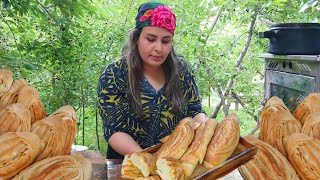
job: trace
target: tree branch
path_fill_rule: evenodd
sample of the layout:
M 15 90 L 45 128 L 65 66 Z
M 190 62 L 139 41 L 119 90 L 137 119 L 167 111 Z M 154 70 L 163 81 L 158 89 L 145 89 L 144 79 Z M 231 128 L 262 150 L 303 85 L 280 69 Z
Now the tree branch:
M 245 56 L 250 45 L 253 33 L 253 31 L 257 16 L 258 13 L 257 8 L 252 16 L 252 19 L 250 24 L 248 34 L 245 45 L 237 60 L 235 65 L 236 71 L 240 71 L 240 66 L 243 61 L 244 57 Z M 229 81 L 225 89 L 224 94 L 223 96 L 225 97 L 228 95 L 232 88 L 234 83 L 234 80 L 238 73 L 234 73 L 234 75 L 230 77 Z M 216 107 L 211 117 L 216 117 L 216 115 L 215 113 L 219 112 L 220 109 L 223 104 L 225 104 L 224 99 L 224 98 L 222 99 L 220 95 L 220 99 L 221 98 L 219 103 Z
M 221 15 L 222 11 L 222 7 L 218 9 L 213 21 L 212 22 L 209 29 L 209 33 L 207 35 L 205 39 L 205 44 L 206 44 L 211 34 L 211 33 L 216 25 Z M 199 59 L 199 63 L 198 66 L 201 66 L 202 60 L 203 59 L 201 55 L 198 55 L 197 58 Z M 196 54 L 198 47 L 199 40 L 196 45 L 194 50 L 195 54 Z M 199 69 L 196 65 L 195 70 Z M 209 21 L 208 19 L 208 23 L 209 25 Z
M 221 100 L 220 102 L 216 107 L 212 115 L 211 114 L 211 118 L 216 118 L 220 109 L 222 106 L 223 105 L 225 105 L 225 100 L 222 90 L 222 89 L 220 85 L 218 88 L 218 94 Z
M 41 7 L 50 18 L 56 22 L 57 22 L 51 15 L 45 6 L 40 2 L 38 1 L 40 0 L 36 0 L 36 1 Z

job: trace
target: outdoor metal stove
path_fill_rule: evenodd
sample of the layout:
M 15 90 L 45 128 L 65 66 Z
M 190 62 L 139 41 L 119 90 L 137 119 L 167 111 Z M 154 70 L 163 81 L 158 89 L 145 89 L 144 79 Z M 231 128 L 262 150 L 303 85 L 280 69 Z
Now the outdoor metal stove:
M 276 55 L 267 53 L 258 56 L 265 59 L 265 78 L 264 85 L 265 93 L 264 95 L 266 99 L 268 99 L 273 96 L 277 96 L 282 99 L 288 108 L 293 111 L 297 106 L 309 93 L 314 92 L 320 92 L 320 55 Z

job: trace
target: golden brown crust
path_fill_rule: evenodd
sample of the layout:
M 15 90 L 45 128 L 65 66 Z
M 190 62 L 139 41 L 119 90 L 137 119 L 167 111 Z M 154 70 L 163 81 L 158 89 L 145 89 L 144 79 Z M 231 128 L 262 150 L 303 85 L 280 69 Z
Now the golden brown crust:
M 286 106 L 281 99 L 276 96 L 273 96 L 267 101 L 265 106 L 261 112 L 260 117 L 260 139 L 264 141 L 265 141 L 266 137 L 269 133 L 270 127 L 271 129 L 274 125 L 273 124 L 277 122 L 278 118 L 277 119 L 278 114 L 282 114 L 282 113 L 286 114 L 290 113 L 291 114 L 289 109 Z
M 274 147 L 278 150 L 286 157 L 285 145 L 287 137 L 288 136 L 294 133 L 301 132 L 302 125 L 301 125 L 300 121 L 295 118 L 291 113 L 284 105 L 274 104 L 273 106 L 269 106 L 263 109 L 262 114 L 261 112 L 260 127 L 260 139 L 263 141 L 268 143 Z
M 257 179 L 261 180 L 268 179 L 286 179 L 295 180 L 300 179 L 294 168 L 286 158 L 276 149 L 270 145 L 258 139 L 251 136 L 248 136 L 244 138 L 250 143 L 257 147 L 257 154 L 253 157 L 254 158 L 245 164 L 239 167 L 239 171 L 244 178 L 245 179 Z
M 316 113 L 309 114 L 305 120 L 305 122 L 302 128 L 301 132 L 309 136 L 320 140 L 320 112 L 316 112 Z
M 52 114 L 45 118 L 37 121 L 33 123 L 31 127 L 31 131 L 39 136 L 41 140 L 41 153 L 35 161 L 39 161 L 46 158 L 59 155 L 66 155 L 70 154 L 73 141 L 77 132 L 77 122 L 74 118 L 72 114 L 75 114 L 69 107 L 66 108 L 72 111 L 67 113 L 68 112 L 62 111 L 67 107 L 62 107 Z
M 160 179 L 171 180 L 185 180 L 185 177 L 183 168 L 180 161 L 174 158 L 170 157 L 161 157 L 163 158 L 159 158 L 156 163 L 157 169 L 156 171 L 159 176 L 162 178 Z
M 203 164 L 204 164 L 206 168 L 211 168 L 215 167 L 229 158 L 237 146 L 239 142 L 240 136 L 240 128 L 238 122 L 238 118 L 236 114 L 232 113 L 224 118 L 217 126 L 214 133 L 213 137 L 210 142 L 207 149 Z
M 49 115 L 49 117 L 51 117 L 59 121 L 60 121 L 61 125 L 59 126 L 62 126 L 64 130 L 61 133 L 60 131 L 60 136 L 62 137 L 64 141 L 62 149 L 62 155 L 66 155 L 70 154 L 72 148 L 72 144 L 78 130 L 77 122 L 78 122 L 75 110 L 72 106 L 68 105 L 67 105 L 60 107 L 58 110 Z
M 205 156 L 207 149 L 207 147 L 214 133 L 214 131 L 217 125 L 217 121 L 214 119 L 210 118 L 204 123 L 203 123 L 196 129 L 194 138 L 191 144 L 183 155 L 180 160 L 182 163 L 185 172 L 185 176 L 188 177 L 192 174 L 194 170 L 198 163 L 200 163 L 201 164 Z
M 22 171 L 18 175 L 13 178 L 13 180 L 28 179 L 54 180 L 55 179 L 91 179 L 93 170 L 92 167 L 91 162 L 79 154 L 72 154 L 74 155 L 58 156 L 48 158 L 33 164 Z
M 157 158 L 164 157 L 172 157 L 178 159 L 180 159 L 184 152 L 185 152 L 192 141 L 194 136 L 193 121 L 193 119 L 189 117 L 182 119 L 181 121 L 173 131 L 166 141 L 164 142 L 160 148 L 155 154 Z
M 0 109 L 0 135 L 5 133 L 8 132 L 30 132 L 31 126 L 31 116 L 29 111 L 25 105 L 19 103 L 15 103 L 10 105 L 3 109 Z
M 43 104 L 38 93 L 37 89 L 31 86 L 26 86 L 22 88 L 21 88 L 18 94 L 17 102 L 25 105 L 28 106 L 29 109 L 31 114 L 32 119 L 32 123 L 33 123 L 38 120 L 40 120 L 46 117 L 45 109 Z
M 61 127 L 60 122 L 50 117 L 47 117 L 47 118 L 34 122 L 31 127 L 31 132 L 37 134 L 40 138 L 41 142 L 40 145 L 41 151 L 39 155 L 35 160 L 35 162 L 37 162 L 50 157 L 62 155 L 64 155 L 60 152 L 62 151 L 63 141 L 62 137 L 60 136 L 60 132 L 62 132 L 63 128 Z
M 311 180 L 316 179 L 320 179 L 320 140 L 310 137 L 302 133 L 296 133 L 291 135 L 290 135 L 287 140 L 286 149 L 288 153 L 288 158 L 291 163 L 296 170 L 299 175 L 302 179 L 309 179 Z
M 3 108 L 7 107 L 8 106 L 17 102 L 18 94 L 16 93 L 12 93 L 8 92 L 4 94 L 3 95 L 0 99 L 0 109 Z
M 316 112 L 320 112 L 320 94 L 318 93 L 310 93 L 296 108 L 292 113 L 295 117 L 297 119 L 301 122 L 302 126 L 304 124 L 305 120 L 309 114 Z
M 28 82 L 24 79 L 17 79 L 15 80 L 14 80 L 12 85 L 9 91 L 9 92 L 14 93 L 18 93 L 23 87 L 28 86 Z
M 22 170 L 32 164 L 34 160 L 38 154 L 40 150 L 39 146 L 40 140 L 38 136 L 30 132 L 9 132 L 0 136 L 0 156 L 1 154 L 0 163 L 0 177 L 4 179 L 10 179 L 20 172 Z
M 0 97 L 4 94 L 8 92 L 12 85 L 13 81 L 13 74 L 10 70 L 4 69 L 0 69 Z
M 146 152 L 135 152 L 130 155 L 130 159 L 134 166 L 138 167 L 145 177 L 149 176 L 154 170 L 156 166 L 156 158 L 153 154 Z
M 18 93 L 22 87 L 27 86 L 27 81 L 23 79 L 19 79 L 21 80 L 14 80 L 11 87 L 8 92 L 4 93 L 3 95 L 0 99 L 0 109 L 5 107 L 11 104 L 17 103 Z

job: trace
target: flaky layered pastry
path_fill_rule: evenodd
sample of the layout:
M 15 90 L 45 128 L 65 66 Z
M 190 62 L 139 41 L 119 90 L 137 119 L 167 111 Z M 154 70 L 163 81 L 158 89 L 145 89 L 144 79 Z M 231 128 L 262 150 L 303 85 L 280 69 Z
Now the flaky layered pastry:
M 260 115 L 260 136 L 259 136 L 261 140 L 265 141 L 265 139 L 269 131 L 272 126 L 273 120 L 277 120 L 276 117 L 275 112 L 281 111 L 280 112 L 290 113 L 290 111 L 284 103 L 279 97 L 275 96 L 273 96 L 267 101 Z M 268 119 L 273 119 L 271 120 Z
M 71 147 L 74 139 L 77 132 L 77 120 L 75 116 L 75 113 L 73 108 L 69 106 L 63 106 L 55 112 L 43 119 L 37 121 L 33 123 L 31 127 L 31 131 L 39 136 L 41 140 L 41 152 L 35 161 L 39 161 L 46 158 L 61 155 L 69 155 L 71 151 Z
M 307 116 L 312 113 L 316 112 L 320 112 L 320 94 L 318 93 L 310 93 L 296 108 L 293 112 L 292 114 L 294 115 L 296 119 L 300 120 L 301 124 L 303 125 Z
M 176 159 L 180 159 L 181 157 L 185 152 L 192 141 L 194 136 L 193 121 L 193 119 L 189 117 L 182 119 L 181 121 L 173 131 L 166 141 L 165 141 L 159 149 L 155 154 L 157 158 L 166 157 L 172 157 Z
M 0 136 L 0 177 L 5 180 L 13 177 L 25 168 L 32 164 L 34 160 L 40 151 L 40 146 L 39 148 L 40 141 L 39 137 L 31 132 L 9 132 Z
M 162 178 L 160 179 L 169 180 L 185 180 L 184 170 L 180 161 L 174 158 L 170 157 L 161 157 L 163 158 L 159 158 L 156 163 L 157 171 L 156 169 L 157 174 Z
M 31 86 L 26 86 L 22 88 L 21 88 L 18 94 L 17 102 L 26 105 L 29 109 L 31 114 L 32 122 L 33 123 L 38 120 L 40 120 L 46 117 L 45 109 L 43 104 L 38 93 L 37 89 Z
M 77 132 L 77 120 L 74 114 L 75 114 L 74 109 L 69 106 L 63 106 L 55 112 L 51 114 L 47 117 L 43 119 L 34 122 L 31 127 L 31 131 L 39 136 L 41 140 L 41 152 L 35 161 L 39 161 L 46 158 L 61 155 L 69 155 L 71 151 L 71 147 L 75 136 Z
M 70 152 L 72 148 L 72 144 L 76 135 L 78 128 L 77 123 L 78 121 L 75 110 L 72 106 L 68 105 L 67 105 L 60 107 L 58 110 L 49 115 L 49 117 L 53 118 L 59 121 L 60 121 L 61 125 L 64 129 L 61 133 L 60 131 L 60 136 L 62 137 L 64 142 L 63 145 L 62 155 L 66 155 L 71 153 Z
M 271 179 L 284 180 L 298 180 L 300 179 L 294 168 L 286 158 L 279 151 L 269 144 L 251 136 L 244 137 L 250 143 L 257 147 L 257 154 L 253 158 L 253 159 L 238 168 L 240 173 L 244 179 L 255 180 L 267 180 Z
M 302 128 L 301 132 L 309 136 L 320 140 L 320 112 L 315 112 L 317 113 L 313 113 L 309 114 L 305 120 L 304 125 L 303 124 Z
M 41 141 L 40 146 L 41 151 L 39 155 L 35 160 L 35 162 L 40 161 L 47 158 L 55 156 L 64 155 L 66 155 L 61 152 L 66 150 L 63 149 L 64 139 L 65 138 L 61 136 L 61 134 L 64 130 L 64 129 L 61 124 L 61 121 L 54 119 L 56 118 L 50 117 L 46 117 L 46 118 L 34 122 L 31 127 L 31 132 L 37 134 L 40 138 Z
M 5 93 L 9 91 L 9 89 L 10 89 L 13 82 L 13 74 L 10 70 L 4 69 L 0 69 L 0 97 Z
M 93 169 L 92 168 L 91 162 L 80 154 L 74 154 L 70 155 L 62 156 L 57 156 L 49 158 L 43 160 L 33 164 L 22 171 L 11 180 L 33 180 L 37 179 L 46 180 L 59 180 L 63 179 L 70 180 L 90 180 L 92 176 Z
M 278 150 L 286 157 L 287 157 L 287 155 L 284 147 L 286 142 L 287 136 L 288 136 L 294 133 L 301 132 L 302 125 L 301 125 L 300 121 L 296 119 L 286 107 L 284 104 L 280 106 L 278 105 L 271 106 L 264 108 L 261 114 L 260 125 L 260 139 L 263 141 L 268 143 L 274 147 Z M 276 97 L 274 97 L 269 100 L 279 99 Z
M 30 132 L 31 126 L 31 117 L 30 113 L 28 109 L 25 105 L 19 103 L 15 103 L 10 105 L 3 109 L 0 109 L 0 135 L 5 133 L 8 132 Z
M 146 152 L 136 152 L 131 154 L 130 159 L 131 160 L 133 165 L 137 167 L 142 173 L 144 177 L 148 177 L 155 169 L 156 165 L 156 158 L 153 154 Z
M 238 123 L 239 119 L 235 113 L 232 113 L 224 118 L 217 126 L 215 130 L 214 134 L 207 148 L 207 150 L 203 163 L 204 164 L 206 168 L 211 168 L 215 167 L 229 158 L 236 148 L 239 142 L 240 136 L 240 128 Z
M 207 147 L 214 133 L 215 129 L 217 125 L 217 121 L 214 119 L 210 118 L 204 123 L 203 123 L 196 129 L 194 138 L 191 144 L 183 155 L 180 160 L 182 164 L 185 174 L 186 177 L 192 176 L 191 175 L 198 164 L 198 163 L 202 164 L 204 158 L 207 150 Z
M 0 99 L 0 109 L 5 107 L 9 105 L 17 102 L 18 94 L 21 88 L 28 85 L 27 81 L 23 79 L 18 79 L 20 80 L 14 80 L 11 87 L 8 92 L 4 93 L 2 97 Z
M 286 150 L 288 154 L 288 158 L 291 163 L 299 175 L 301 179 L 306 180 L 311 180 L 320 179 L 320 140 L 310 137 L 302 133 L 294 133 L 288 137 L 286 146 Z
M 125 155 L 124 158 L 123 163 L 122 161 L 121 172 L 122 178 L 133 179 L 143 178 L 144 176 L 139 168 L 133 164 L 130 158 L 130 155 Z

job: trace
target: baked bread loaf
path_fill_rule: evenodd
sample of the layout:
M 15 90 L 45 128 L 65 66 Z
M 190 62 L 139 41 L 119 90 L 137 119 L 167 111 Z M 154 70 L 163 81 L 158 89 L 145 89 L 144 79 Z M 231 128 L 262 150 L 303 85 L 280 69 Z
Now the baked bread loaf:
M 8 132 L 30 132 L 31 126 L 31 117 L 30 112 L 26 106 L 22 104 L 18 103 L 15 103 L 8 106 L 3 109 L 0 109 L 0 135 L 5 133 Z
M 125 155 L 124 158 L 123 163 L 122 161 L 121 172 L 122 178 L 133 179 L 143 178 L 144 176 L 139 168 L 133 164 L 130 158 L 130 155 Z
M 243 138 L 253 145 L 257 147 L 257 154 L 253 158 L 253 159 L 238 168 L 240 173 L 244 179 L 248 179 L 267 180 L 271 179 L 288 180 L 298 180 L 300 179 L 294 168 L 286 158 L 276 149 L 272 146 L 267 143 L 260 140 L 251 135 Z
M 214 133 L 215 129 L 217 125 L 217 121 L 213 118 L 209 118 L 206 122 L 201 124 L 195 131 L 195 135 L 193 140 L 191 144 L 183 155 L 180 160 L 182 163 L 183 168 L 185 173 L 185 176 L 188 177 L 192 174 L 198 163 L 202 164 L 204 158 L 207 150 L 207 147 Z
M 283 105 L 274 104 L 273 106 L 269 106 L 264 108 L 261 113 L 260 126 L 260 139 L 263 141 L 268 143 L 274 147 L 278 150 L 279 150 L 286 158 L 287 156 L 285 149 L 285 145 L 287 137 L 288 136 L 294 133 L 301 132 L 302 125 L 301 125 L 300 121 L 296 119 L 286 107 L 283 103 Z M 280 98 L 274 97 L 268 101 L 272 101 Z
M 276 120 L 275 110 L 277 113 L 278 111 L 287 113 L 291 113 L 284 103 L 279 97 L 275 96 L 273 96 L 267 101 L 264 107 L 261 112 L 260 117 L 260 136 L 259 136 L 261 140 L 265 141 L 266 137 L 269 133 L 270 128 L 272 127 L 274 122 L 272 121 L 275 120 Z M 273 120 L 269 120 L 270 119 L 271 119 Z
M 180 159 L 181 157 L 185 152 L 192 141 L 194 136 L 193 121 L 193 119 L 189 117 L 182 119 L 181 121 L 173 131 L 166 141 L 165 141 L 159 149 L 155 154 L 156 158 L 167 157 L 171 157 L 176 159 Z
M 305 120 L 304 125 L 303 124 L 302 128 L 301 132 L 309 136 L 320 140 L 320 112 L 315 112 L 317 113 L 313 113 L 309 114 Z
M 61 133 L 60 131 L 60 136 L 63 138 L 64 142 L 62 148 L 63 148 L 61 153 L 64 155 L 69 155 L 72 148 L 72 144 L 78 130 L 78 124 L 77 126 L 78 121 L 75 110 L 72 106 L 68 105 L 66 105 L 61 107 L 58 110 L 49 115 L 51 117 L 61 122 L 61 127 L 62 125 L 64 129 Z
M 39 155 L 35 160 L 35 162 L 37 162 L 47 158 L 55 156 L 64 155 L 61 151 L 63 150 L 63 146 L 64 142 L 63 137 L 59 134 L 62 133 L 64 129 L 61 124 L 61 121 L 54 119 L 56 118 L 50 117 L 46 117 L 46 118 L 34 122 L 31 127 L 31 132 L 37 134 L 40 138 L 41 141 L 40 146 L 41 151 L 40 151 Z
M 9 132 L 0 136 L 0 175 L 1 179 L 10 179 L 27 167 L 31 164 L 38 154 L 40 150 L 39 143 L 40 145 L 40 140 L 38 136 L 30 132 Z
M 11 87 L 11 86 L 13 82 L 13 74 L 10 70 L 4 69 L 0 69 L 0 97 L 7 92 L 8 92 Z
M 288 137 L 286 146 L 286 150 L 288 154 L 288 158 L 291 163 L 296 170 L 302 180 L 311 180 L 320 179 L 320 140 L 310 137 L 302 133 L 294 133 Z
M 39 161 L 46 158 L 61 155 L 69 155 L 71 151 L 71 147 L 77 131 L 77 121 L 74 116 L 75 113 L 73 108 L 69 106 L 63 106 L 55 112 L 51 114 L 47 117 L 43 119 L 34 122 L 31 127 L 31 131 L 39 136 L 41 140 L 41 154 L 37 157 L 35 161 Z
M 164 180 L 185 180 L 184 171 L 180 161 L 174 158 L 170 157 L 162 157 L 164 158 L 159 158 L 156 163 L 157 170 L 156 171 L 159 176 Z
M 0 99 L 0 109 L 5 107 L 9 105 L 17 102 L 18 94 L 21 88 L 28 85 L 27 81 L 23 79 L 18 79 L 20 80 L 14 80 L 11 87 L 8 92 L 4 93 L 2 97 Z
M 296 119 L 300 120 L 301 124 L 303 125 L 307 116 L 312 113 L 316 112 L 320 112 L 320 94 L 318 93 L 310 93 L 296 108 L 293 112 L 292 114 L 294 115 Z
M 71 154 L 73 155 L 59 156 L 48 158 L 33 164 L 22 171 L 11 180 L 33 180 L 37 179 L 46 180 L 59 180 L 63 179 L 86 180 L 90 180 L 92 177 L 92 173 L 93 171 L 91 163 L 88 159 L 84 158 L 81 154 Z
M 230 157 L 236 148 L 239 142 L 240 136 L 240 128 L 238 123 L 239 119 L 235 113 L 231 113 L 233 114 L 228 115 L 218 124 L 216 128 L 213 136 L 208 146 L 206 154 L 203 163 L 206 168 L 211 168 L 215 167 Z
M 156 158 L 153 154 L 146 152 L 135 152 L 130 155 L 130 159 L 134 166 L 136 166 L 142 173 L 144 177 L 148 177 L 155 169 L 156 165 Z
M 29 108 L 31 115 L 31 121 L 33 124 L 36 120 L 40 120 L 46 117 L 45 109 L 43 104 L 38 93 L 37 89 L 31 86 L 26 86 L 22 88 L 21 88 L 18 94 L 17 102 L 25 105 Z

